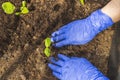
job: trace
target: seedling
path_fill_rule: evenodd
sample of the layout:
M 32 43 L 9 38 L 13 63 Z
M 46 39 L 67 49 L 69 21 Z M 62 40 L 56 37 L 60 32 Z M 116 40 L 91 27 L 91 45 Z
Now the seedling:
M 84 0 L 80 0 L 80 2 L 83 6 L 85 3 L 85 1 Z
M 47 57 L 49 57 L 51 52 L 50 48 L 45 48 L 44 52 Z
M 10 2 L 4 2 L 2 5 L 2 7 L 5 13 L 8 14 L 13 14 L 15 10 L 15 8 L 14 4 L 13 4 Z M 20 8 L 20 12 L 16 12 L 15 15 L 25 14 L 29 13 L 29 10 L 26 5 L 27 5 L 26 1 L 22 1 L 22 4 Z
M 2 8 L 6 14 L 13 14 L 15 9 L 14 3 L 13 5 L 11 2 L 5 2 L 2 4 Z
M 44 50 L 45 55 L 48 57 L 50 56 L 51 50 L 50 51 L 51 39 L 50 38 L 46 38 L 45 41 L 45 46 L 46 48 Z
M 15 15 L 25 14 L 29 13 L 29 10 L 26 5 L 27 4 L 26 1 L 22 1 L 22 6 L 20 7 L 20 11 L 22 12 L 16 12 Z
M 46 38 L 45 41 L 45 47 L 50 47 L 51 43 L 51 39 L 50 38 Z

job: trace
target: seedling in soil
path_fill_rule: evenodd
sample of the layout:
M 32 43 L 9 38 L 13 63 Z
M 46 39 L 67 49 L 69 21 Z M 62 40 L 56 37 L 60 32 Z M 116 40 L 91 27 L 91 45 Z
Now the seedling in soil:
M 45 41 L 45 47 L 50 47 L 51 43 L 51 39 L 50 38 L 46 38 Z
M 2 8 L 6 14 L 13 14 L 15 9 L 14 3 L 13 5 L 11 2 L 5 2 L 2 4 Z
M 46 38 L 45 41 L 45 46 L 46 48 L 44 50 L 45 55 L 48 57 L 50 56 L 51 52 L 50 47 L 51 43 L 51 39 L 50 38 Z
M 50 57 L 51 50 L 49 49 L 51 48 L 45 48 L 44 52 L 47 57 Z
M 80 2 L 83 6 L 85 3 L 85 1 L 84 0 L 80 0 Z
M 15 15 L 25 14 L 29 13 L 29 10 L 26 5 L 27 5 L 26 1 L 22 1 L 22 6 L 20 7 L 20 11 L 22 12 L 16 12 Z

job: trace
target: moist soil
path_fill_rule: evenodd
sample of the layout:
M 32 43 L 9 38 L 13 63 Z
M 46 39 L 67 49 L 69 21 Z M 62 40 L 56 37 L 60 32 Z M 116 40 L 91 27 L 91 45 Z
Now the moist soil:
M 27 5 L 30 11 L 29 13 L 25 15 L 15 16 L 14 14 L 10 15 L 5 14 L 1 8 L 0 6 L 0 59 L 0 80 L 57 80 L 52 74 L 51 70 L 48 68 L 47 64 L 49 63 L 49 59 L 45 56 L 43 51 L 45 47 L 44 44 L 44 39 L 51 36 L 51 33 L 57 30 L 62 26 L 74 20 L 81 19 L 82 19 L 88 16 L 92 12 L 102 7 L 110 1 L 108 0 L 87 0 L 85 1 L 85 5 L 81 5 L 79 0 L 25 0 L 27 1 Z M 112 36 L 114 31 L 114 27 L 113 27 L 104 31 L 95 37 L 96 38 L 89 43 L 85 45 L 77 46 L 67 46 L 60 48 L 56 48 L 52 47 L 51 50 L 52 48 L 51 56 L 55 56 L 56 57 L 58 53 L 61 53 L 66 55 L 69 56 L 84 57 L 91 61 L 91 63 L 92 63 L 97 67 L 106 75 L 107 71 L 108 60 L 110 47 L 111 47 Z M 3 2 L 8 1 L 12 2 L 16 7 L 16 11 L 18 11 L 21 5 L 21 0 L 1 0 L 0 3 L 1 6 Z

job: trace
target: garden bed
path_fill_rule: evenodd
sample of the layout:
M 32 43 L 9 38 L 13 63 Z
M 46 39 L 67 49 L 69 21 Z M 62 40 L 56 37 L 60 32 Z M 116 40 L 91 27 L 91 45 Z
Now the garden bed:
M 85 5 L 81 5 L 79 0 L 27 0 L 27 5 L 30 11 L 29 13 L 25 15 L 15 16 L 14 14 L 10 15 L 5 14 L 1 8 L 0 9 L 0 16 L 1 14 L 0 21 L 0 72 L 0 80 L 57 80 L 56 78 L 52 76 L 51 72 L 47 65 L 49 61 L 49 58 L 44 55 L 44 47 L 45 49 L 44 43 L 44 39 L 51 36 L 51 33 L 58 29 L 62 26 L 74 20 L 78 19 L 82 19 L 88 16 L 92 12 L 99 8 L 103 7 L 103 6 L 109 2 L 109 0 L 86 0 Z M 56 56 L 58 53 L 62 53 L 69 56 L 85 57 L 89 60 L 105 74 L 106 74 L 107 70 L 107 65 L 109 53 L 112 37 L 114 30 L 110 28 L 101 33 L 93 40 L 88 44 L 81 46 L 68 46 L 57 49 L 57 48 L 52 47 L 52 56 Z M 1 6 L 3 2 L 8 1 L 12 2 L 14 4 L 18 10 L 21 4 L 21 0 L 0 0 L 0 4 Z

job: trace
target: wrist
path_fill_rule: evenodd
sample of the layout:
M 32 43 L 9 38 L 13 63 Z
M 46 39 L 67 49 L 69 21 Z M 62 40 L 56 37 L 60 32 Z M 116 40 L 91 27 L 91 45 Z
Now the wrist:
M 86 70 L 84 75 L 88 75 L 87 78 L 88 76 L 90 80 L 109 80 L 106 76 L 101 73 L 103 72 L 101 72 L 95 67 L 91 67 L 87 70 Z
M 111 0 L 106 6 L 101 9 L 102 12 L 112 18 L 113 22 L 116 22 L 120 20 L 120 0 Z

